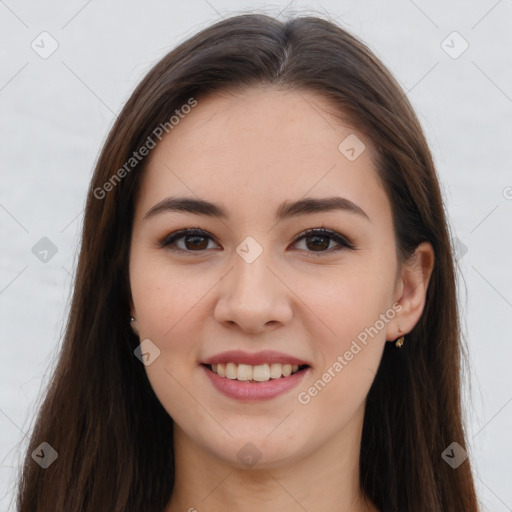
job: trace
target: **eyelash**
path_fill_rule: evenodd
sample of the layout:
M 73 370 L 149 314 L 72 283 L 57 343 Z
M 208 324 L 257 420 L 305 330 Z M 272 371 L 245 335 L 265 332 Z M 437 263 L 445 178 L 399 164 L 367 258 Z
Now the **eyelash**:
M 306 230 L 298 234 L 292 243 L 294 244 L 306 238 L 314 236 L 322 236 L 327 237 L 339 244 L 337 248 L 333 248 L 322 251 L 315 251 L 301 250 L 316 257 L 334 253 L 344 249 L 355 249 L 355 246 L 344 236 L 334 231 L 321 227 L 323 228 L 315 228 Z M 195 251 L 180 249 L 170 247 L 177 241 L 188 236 L 198 236 L 215 240 L 212 236 L 204 230 L 196 228 L 190 228 L 177 231 L 168 235 L 156 244 L 161 248 L 165 248 L 174 252 L 183 253 L 190 253 L 196 256 L 200 256 L 207 249 Z M 199 253 L 197 255 L 192 253 Z

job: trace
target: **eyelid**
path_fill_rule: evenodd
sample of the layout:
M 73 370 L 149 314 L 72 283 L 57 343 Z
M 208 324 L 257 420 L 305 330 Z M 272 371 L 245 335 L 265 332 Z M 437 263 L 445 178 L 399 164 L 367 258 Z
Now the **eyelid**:
M 198 227 L 196 228 L 187 228 L 181 229 L 167 235 L 162 239 L 155 244 L 161 248 L 168 249 L 174 252 L 189 253 L 193 254 L 195 252 L 199 254 L 206 252 L 204 251 L 186 251 L 179 249 L 173 249 L 168 246 L 174 243 L 178 240 L 187 236 L 195 236 L 193 235 L 209 238 L 217 243 L 214 236 L 208 232 Z
M 341 247 L 345 247 L 349 249 L 355 249 L 354 244 L 345 236 L 338 232 L 322 226 L 318 228 L 310 228 L 303 231 L 297 235 L 293 242 L 294 243 L 300 240 L 309 236 L 321 235 L 325 235 L 329 237 L 333 240 L 337 242 Z M 306 252 L 319 255 L 324 254 L 329 254 L 337 250 L 332 250 L 315 252 L 316 251 L 308 251 Z
M 323 235 L 327 236 L 337 243 L 338 247 L 323 251 L 301 251 L 314 256 L 322 256 L 331 254 L 339 251 L 344 248 L 349 249 L 355 249 L 354 245 L 347 237 L 336 231 L 323 227 L 309 228 L 299 233 L 293 240 L 292 245 L 305 238 L 317 235 Z M 218 244 L 214 236 L 204 229 L 198 228 L 185 228 L 174 232 L 167 235 L 155 244 L 161 248 L 168 249 L 174 252 L 191 254 L 195 256 L 198 256 L 206 252 L 206 250 L 194 251 L 172 248 L 170 248 L 171 245 L 182 238 L 195 235 L 208 238 Z

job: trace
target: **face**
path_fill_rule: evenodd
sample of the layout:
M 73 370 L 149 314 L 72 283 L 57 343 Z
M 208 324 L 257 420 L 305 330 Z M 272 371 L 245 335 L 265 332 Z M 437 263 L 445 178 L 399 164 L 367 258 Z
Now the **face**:
M 374 168 L 371 141 L 330 114 L 335 109 L 321 97 L 309 92 L 287 92 L 261 87 L 244 93 L 216 95 L 200 100 L 151 153 L 137 200 L 131 244 L 129 273 L 136 328 L 150 355 L 145 368 L 154 392 L 175 423 L 175 442 L 184 443 L 223 463 L 240 466 L 257 457 L 260 468 L 290 464 L 327 447 L 341 446 L 354 439 L 362 424 L 365 399 L 377 370 L 386 340 L 392 339 L 399 310 L 400 282 L 390 203 Z M 197 202 L 188 204 L 168 202 L 169 198 L 186 198 Z M 213 203 L 216 207 L 200 206 L 199 201 Z M 313 198 L 320 201 L 308 203 L 293 203 Z

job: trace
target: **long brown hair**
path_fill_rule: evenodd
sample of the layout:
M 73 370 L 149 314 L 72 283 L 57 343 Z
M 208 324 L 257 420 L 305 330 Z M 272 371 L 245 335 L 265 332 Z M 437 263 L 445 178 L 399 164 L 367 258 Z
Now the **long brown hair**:
M 421 241 L 430 241 L 435 251 L 435 263 L 422 316 L 400 351 L 387 344 L 378 373 L 367 397 L 360 456 L 360 484 L 363 493 L 383 512 L 476 512 L 478 508 L 469 459 L 455 469 L 444 461 L 441 454 L 453 441 L 466 448 L 461 409 L 460 383 L 462 356 L 453 259 L 448 227 L 432 157 L 421 127 L 404 92 L 381 63 L 365 45 L 331 21 L 312 16 L 299 17 L 283 22 L 262 14 L 244 14 L 225 19 L 191 37 L 167 55 L 152 68 L 127 101 L 110 132 L 97 163 L 88 194 L 81 247 L 68 322 L 58 362 L 37 417 L 20 475 L 17 502 L 19 512 L 109 512 L 134 511 L 161 512 L 170 500 L 174 479 L 172 420 L 154 394 L 141 363 L 133 354 L 140 341 L 129 328 L 129 299 L 128 259 L 135 200 L 145 161 L 131 167 L 125 166 L 132 156 L 182 105 L 216 91 L 265 85 L 313 91 L 332 101 L 339 116 L 367 135 L 378 149 L 377 166 L 392 205 L 398 255 L 405 259 Z M 30 455 L 44 441 L 59 453 L 56 462 L 43 470 Z

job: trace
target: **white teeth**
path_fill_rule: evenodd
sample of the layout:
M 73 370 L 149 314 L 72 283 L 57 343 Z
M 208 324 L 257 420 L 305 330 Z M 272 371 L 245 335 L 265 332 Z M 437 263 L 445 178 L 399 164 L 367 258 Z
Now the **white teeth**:
M 280 378 L 282 374 L 282 365 L 278 363 L 272 363 L 270 366 L 270 377 L 273 378 Z
M 238 367 L 237 376 L 237 380 L 243 381 L 247 381 L 251 380 L 253 375 L 253 371 L 252 366 L 244 364 L 239 364 Z
M 276 379 L 289 376 L 299 370 L 299 366 L 297 365 L 275 363 L 267 364 L 268 363 L 253 366 L 245 364 L 238 364 L 230 362 L 225 364 L 221 363 L 211 365 L 211 370 L 218 375 L 232 380 L 265 382 L 271 379 Z
M 225 372 L 225 376 L 230 379 L 235 380 L 233 379 L 237 379 L 237 365 L 234 363 L 227 363 L 226 365 Z
M 261 382 L 270 380 L 270 369 L 268 364 L 264 364 L 262 365 L 258 365 L 253 367 L 252 372 L 253 370 L 253 377 L 252 375 L 253 380 Z

